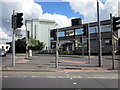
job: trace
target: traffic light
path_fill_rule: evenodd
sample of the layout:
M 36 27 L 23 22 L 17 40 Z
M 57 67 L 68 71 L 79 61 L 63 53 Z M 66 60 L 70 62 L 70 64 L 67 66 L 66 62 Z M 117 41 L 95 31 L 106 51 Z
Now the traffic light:
M 14 28 L 14 15 L 12 15 L 12 28 Z
M 84 25 L 83 30 L 83 35 L 87 36 L 88 38 L 88 26 L 86 25 Z
M 15 16 L 15 28 L 21 28 L 21 27 L 23 24 L 22 20 L 23 21 L 22 15 L 23 17 L 23 13 L 17 13 Z
M 120 26 L 117 26 L 120 24 L 119 19 L 120 21 L 120 17 L 113 17 L 113 31 L 116 31 L 120 29 Z

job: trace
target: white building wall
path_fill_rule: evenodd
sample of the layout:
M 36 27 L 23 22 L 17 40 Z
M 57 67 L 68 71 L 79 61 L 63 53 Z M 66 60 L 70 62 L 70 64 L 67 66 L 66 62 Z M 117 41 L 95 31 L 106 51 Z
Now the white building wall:
M 39 40 L 40 42 L 44 42 L 45 46 L 44 51 L 46 49 L 50 49 L 50 29 L 55 27 L 55 22 L 50 20 L 45 20 L 33 19 L 31 20 L 27 20 L 27 30 L 31 31 L 30 32 L 30 37 L 33 37 L 35 40 L 35 36 L 36 36 L 36 40 Z
M 50 49 L 50 29 L 56 26 L 54 26 L 55 23 L 41 22 L 40 23 L 40 27 L 41 27 L 40 31 L 41 35 L 41 39 L 40 39 L 42 43 L 43 41 L 46 45 L 46 47 L 44 48 Z

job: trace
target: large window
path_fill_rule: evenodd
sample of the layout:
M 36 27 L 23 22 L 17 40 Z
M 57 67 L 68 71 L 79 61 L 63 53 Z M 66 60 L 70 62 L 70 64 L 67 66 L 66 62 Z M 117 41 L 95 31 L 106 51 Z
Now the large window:
M 74 34 L 74 30 L 70 30 L 66 31 L 66 36 L 73 36 Z
M 64 37 L 65 36 L 65 32 L 59 32 L 58 35 L 58 37 Z
M 75 35 L 79 35 L 83 33 L 83 30 L 82 32 L 83 29 L 76 29 L 75 33 L 77 34 Z

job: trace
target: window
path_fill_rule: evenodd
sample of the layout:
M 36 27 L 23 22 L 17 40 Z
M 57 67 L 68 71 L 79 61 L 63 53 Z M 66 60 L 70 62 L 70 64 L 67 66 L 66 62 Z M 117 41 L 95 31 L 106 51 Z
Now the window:
M 76 29 L 76 33 L 75 31 L 76 35 L 78 35 L 82 34 L 83 30 L 82 32 L 82 29 Z

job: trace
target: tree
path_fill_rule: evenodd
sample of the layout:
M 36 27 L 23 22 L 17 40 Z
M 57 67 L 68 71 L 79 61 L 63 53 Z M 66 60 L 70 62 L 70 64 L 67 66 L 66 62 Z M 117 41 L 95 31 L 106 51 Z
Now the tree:
M 29 41 L 29 49 L 34 50 L 42 50 L 45 46 L 44 42 L 40 42 L 39 40 L 36 40 L 32 38 L 30 38 Z

